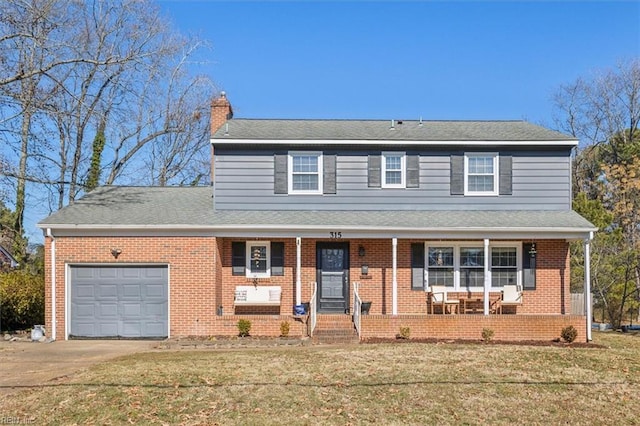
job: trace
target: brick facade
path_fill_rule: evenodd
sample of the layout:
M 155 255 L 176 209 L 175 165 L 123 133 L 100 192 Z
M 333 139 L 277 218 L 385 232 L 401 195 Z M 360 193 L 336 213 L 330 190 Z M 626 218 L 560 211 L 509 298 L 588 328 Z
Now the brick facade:
M 296 246 L 295 238 L 259 238 L 266 241 L 285 243 L 285 261 L 284 276 L 256 279 L 232 275 L 231 243 L 245 239 L 205 237 L 57 237 L 56 242 L 56 331 L 58 340 L 65 337 L 65 300 L 66 266 L 77 264 L 113 265 L 124 264 L 165 264 L 169 266 L 170 295 L 170 336 L 209 335 L 237 335 L 237 319 L 246 318 L 252 320 L 252 335 L 279 336 L 281 321 L 290 322 L 290 336 L 304 336 L 307 328 L 302 319 L 292 317 L 296 294 L 295 284 Z M 547 338 L 558 336 L 562 324 L 573 324 L 585 336 L 584 317 L 569 316 L 569 245 L 563 240 L 537 240 L 537 285 L 535 290 L 525 291 L 523 305 L 518 307 L 514 315 L 445 315 L 427 316 L 427 298 L 424 290 L 411 290 L 411 243 L 423 240 L 399 240 L 397 248 L 398 317 L 392 317 L 392 239 L 356 239 L 348 241 L 350 249 L 350 282 L 359 281 L 361 299 L 372 302 L 371 315 L 363 317 L 363 337 L 394 337 L 401 323 L 410 326 L 414 337 L 478 338 L 478 331 L 485 327 L 494 329 L 498 340 Z M 282 287 L 281 307 L 234 307 L 234 290 L 237 285 L 273 285 Z M 302 239 L 301 276 L 301 302 L 309 302 L 316 279 L 316 243 L 330 240 Z M 46 323 L 48 331 L 52 329 L 51 302 L 51 264 L 46 265 Z M 123 252 L 115 260 L 111 253 L 115 246 Z M 362 264 L 368 265 L 368 274 L 361 275 Z M 51 248 L 51 239 L 46 238 L 47 255 Z M 358 253 L 361 245 L 365 251 L 364 257 Z

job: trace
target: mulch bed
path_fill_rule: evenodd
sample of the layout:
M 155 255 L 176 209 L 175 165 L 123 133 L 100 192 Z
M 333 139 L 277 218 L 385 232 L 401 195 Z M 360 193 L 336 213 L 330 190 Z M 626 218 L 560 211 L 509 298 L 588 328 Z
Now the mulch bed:
M 361 343 L 367 344 L 390 343 L 398 344 L 413 343 L 438 344 L 456 344 L 479 345 L 503 345 L 526 346 L 558 347 L 569 348 L 579 348 L 606 349 L 606 346 L 594 343 L 580 342 L 573 342 L 569 343 L 557 340 L 549 341 L 524 340 L 520 341 L 513 341 L 493 340 L 489 341 L 464 339 L 437 339 L 433 338 L 417 339 L 404 339 L 398 338 L 394 339 L 388 338 L 370 338 L 362 341 Z

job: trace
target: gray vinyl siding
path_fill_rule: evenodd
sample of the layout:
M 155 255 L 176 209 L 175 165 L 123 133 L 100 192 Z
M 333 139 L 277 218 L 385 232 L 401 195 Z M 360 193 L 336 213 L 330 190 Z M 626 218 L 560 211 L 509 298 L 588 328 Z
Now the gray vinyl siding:
M 451 195 L 450 180 L 450 153 L 446 151 L 419 151 L 419 187 L 402 189 L 373 188 L 369 186 L 368 169 L 369 162 L 368 155 L 376 152 L 336 152 L 336 193 L 319 195 L 291 195 L 274 193 L 274 153 L 265 151 L 233 151 L 229 149 L 216 149 L 214 186 L 215 206 L 218 210 L 459 210 L 467 209 L 484 210 L 570 210 L 570 157 L 568 151 L 535 152 L 531 151 L 500 151 L 502 155 L 510 155 L 512 159 L 512 195 L 476 196 Z

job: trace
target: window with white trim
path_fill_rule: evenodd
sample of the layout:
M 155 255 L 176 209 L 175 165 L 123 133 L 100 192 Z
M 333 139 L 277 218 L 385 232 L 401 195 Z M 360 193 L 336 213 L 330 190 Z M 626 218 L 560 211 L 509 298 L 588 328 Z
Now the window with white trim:
M 491 247 L 491 275 L 492 287 L 497 288 L 503 287 L 505 285 L 516 285 L 518 281 L 517 279 L 518 271 L 518 262 L 517 249 L 514 247 Z
M 270 242 L 257 241 L 246 242 L 246 276 L 252 278 L 266 278 L 271 276 L 271 263 Z
M 382 188 L 405 188 L 406 183 L 406 157 L 405 153 L 397 152 L 382 152 Z
M 464 163 L 465 167 L 464 181 L 465 195 L 498 195 L 498 153 L 465 153 Z
M 289 152 L 288 175 L 289 194 L 322 194 L 322 187 L 323 179 L 322 172 L 323 168 L 322 161 L 322 153 L 318 152 Z
M 474 287 L 484 287 L 484 247 L 461 247 L 459 256 L 460 260 L 460 287 L 467 289 Z
M 454 247 L 428 247 L 427 253 L 428 261 L 427 265 L 428 273 L 428 285 L 444 285 L 448 287 L 454 287 Z
M 473 242 L 461 242 L 433 243 L 425 242 L 425 283 L 429 288 L 433 285 L 445 285 L 452 291 L 481 291 L 484 287 L 484 267 L 485 257 L 483 243 Z M 506 284 L 520 284 L 522 279 L 522 266 L 521 257 L 522 243 L 497 241 L 489 246 L 489 271 L 491 287 L 495 292 L 500 289 Z

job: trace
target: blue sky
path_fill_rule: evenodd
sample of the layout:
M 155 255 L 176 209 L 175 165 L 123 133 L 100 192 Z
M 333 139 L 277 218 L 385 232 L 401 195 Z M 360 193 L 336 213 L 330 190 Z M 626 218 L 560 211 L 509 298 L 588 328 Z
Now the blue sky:
M 551 95 L 558 86 L 602 68 L 613 67 L 620 59 L 640 56 L 640 1 L 613 2 L 573 1 L 510 2 L 358 1 L 351 2 L 333 1 L 179 1 L 161 0 L 159 5 L 180 31 L 210 40 L 213 48 L 207 53 L 208 63 L 198 71 L 210 75 L 220 89 L 227 92 L 237 117 L 254 118 L 315 118 L 430 119 L 522 119 L 550 125 L 552 121 Z

